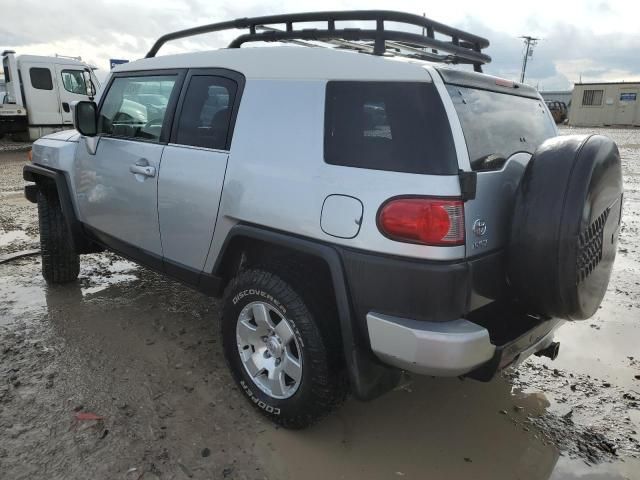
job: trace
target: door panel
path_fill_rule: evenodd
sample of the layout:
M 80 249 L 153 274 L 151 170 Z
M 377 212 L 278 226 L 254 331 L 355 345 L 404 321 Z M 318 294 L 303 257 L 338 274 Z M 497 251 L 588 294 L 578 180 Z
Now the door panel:
M 168 260 L 199 271 L 203 268 L 213 234 L 228 157 L 228 153 L 175 145 L 168 145 L 163 151 L 160 175 L 158 181 L 158 212 L 164 256 Z
M 637 108 L 638 96 L 638 89 L 626 88 L 622 88 L 618 94 L 615 117 L 615 125 L 633 125 Z
M 83 141 L 78 147 L 76 154 L 75 173 L 77 204 L 81 220 L 87 225 L 110 235 L 124 242 L 158 256 L 162 255 L 157 212 L 157 174 L 164 145 L 104 137 L 99 140 L 96 155 L 90 155 Z
M 237 83 L 231 79 L 203 71 L 191 70 L 187 77 L 178 107 L 170 143 L 163 152 L 158 189 L 158 212 L 164 256 L 167 265 L 174 264 L 199 272 L 203 269 L 213 235 L 225 175 L 232 130 L 231 126 L 232 112 L 236 107 Z
M 150 256 L 159 261 L 162 253 L 158 220 L 157 199 L 157 181 L 164 144 L 163 132 L 168 130 L 168 120 L 172 118 L 180 86 L 181 74 L 168 72 L 158 73 L 115 75 L 112 80 L 100 106 L 98 117 L 98 141 L 94 156 L 90 154 L 84 138 L 77 149 L 74 180 L 80 218 L 86 225 L 112 237 L 112 248 L 128 253 L 122 249 L 134 247 L 132 255 Z
M 20 64 L 20 73 L 22 80 L 30 125 L 58 125 L 62 124 L 61 110 L 55 73 L 53 67 L 47 64 L 39 63 L 30 63 L 26 62 Z

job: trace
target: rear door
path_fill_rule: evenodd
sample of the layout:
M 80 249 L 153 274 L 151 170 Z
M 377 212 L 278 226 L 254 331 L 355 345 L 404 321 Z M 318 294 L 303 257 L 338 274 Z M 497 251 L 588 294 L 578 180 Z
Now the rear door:
M 163 151 L 158 186 L 158 212 L 166 272 L 180 277 L 199 274 L 203 269 L 214 231 L 231 142 L 234 119 L 238 106 L 243 79 L 241 75 L 223 70 L 191 70 L 187 76 L 177 110 L 170 142 Z
M 158 173 L 163 150 L 168 139 L 174 111 L 184 73 L 179 71 L 161 71 L 152 73 L 128 73 L 116 74 L 103 97 L 99 110 L 98 125 L 99 139 L 95 155 L 90 154 L 88 148 L 81 143 L 77 149 L 74 176 L 80 218 L 90 230 L 112 248 L 133 258 L 159 268 L 161 264 L 162 249 L 158 221 L 157 199 Z
M 527 92 L 524 84 L 516 88 L 509 86 L 510 82 L 496 80 L 508 86 L 498 87 L 494 77 L 480 76 L 472 82 L 445 85 L 452 100 L 460 122 L 467 147 L 471 170 L 477 172 L 476 198 L 465 203 L 465 224 L 467 253 L 468 257 L 481 255 L 504 247 L 508 243 L 511 215 L 516 190 L 528 162 L 538 146 L 547 139 L 557 135 L 555 124 L 544 103 L 534 91 Z M 490 90 L 492 82 L 495 90 Z M 525 92 L 516 94 L 520 89 Z
M 57 126 L 62 124 L 62 118 L 57 85 L 55 78 L 55 69 L 52 64 L 29 62 L 21 62 L 20 67 L 20 72 L 24 94 L 30 125 L 39 126 Z

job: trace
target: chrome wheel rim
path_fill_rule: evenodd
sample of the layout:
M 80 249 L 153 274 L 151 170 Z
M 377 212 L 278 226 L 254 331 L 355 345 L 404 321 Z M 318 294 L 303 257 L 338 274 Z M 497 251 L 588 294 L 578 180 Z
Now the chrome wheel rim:
M 302 379 L 302 351 L 298 340 L 288 320 L 273 306 L 265 302 L 258 301 L 250 303 L 243 308 L 238 318 L 236 332 L 238 350 L 243 367 L 255 385 L 262 391 L 273 398 L 284 399 L 291 397 L 297 391 Z

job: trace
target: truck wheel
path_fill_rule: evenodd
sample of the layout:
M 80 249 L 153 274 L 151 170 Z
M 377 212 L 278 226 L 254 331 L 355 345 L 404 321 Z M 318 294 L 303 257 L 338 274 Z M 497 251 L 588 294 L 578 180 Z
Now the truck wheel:
M 558 136 L 545 142 L 536 150 L 527 167 L 518 189 L 514 208 L 508 257 L 508 276 L 516 295 L 535 312 L 570 320 L 587 319 L 596 312 L 606 292 L 616 253 L 622 206 L 622 181 L 620 156 L 615 143 L 607 137 L 598 135 L 582 136 Z
M 39 219 L 42 272 L 44 279 L 50 284 L 65 283 L 73 281 L 78 277 L 80 264 L 79 257 L 74 248 L 56 191 L 44 187 L 39 189 L 37 198 Z
M 243 270 L 230 284 L 225 291 L 221 329 L 225 357 L 235 380 L 250 402 L 264 415 L 285 428 L 298 429 L 307 427 L 324 416 L 344 400 L 347 390 L 347 380 L 340 359 L 339 342 L 332 342 L 328 337 L 331 332 L 322 332 L 319 320 L 323 318 L 320 304 L 312 299 L 306 300 L 313 291 L 306 290 L 304 298 L 299 288 L 294 288 L 284 275 L 256 268 Z M 339 332 L 334 332 L 333 338 L 339 338 Z

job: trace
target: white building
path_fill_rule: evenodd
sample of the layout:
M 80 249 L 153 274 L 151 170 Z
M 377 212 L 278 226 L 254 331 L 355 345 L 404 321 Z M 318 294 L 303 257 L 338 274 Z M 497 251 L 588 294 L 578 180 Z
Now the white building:
M 584 83 L 575 85 L 572 98 L 572 106 L 569 116 L 569 124 L 575 126 L 608 126 L 612 125 L 629 126 L 640 126 L 640 82 L 617 82 L 615 83 Z

